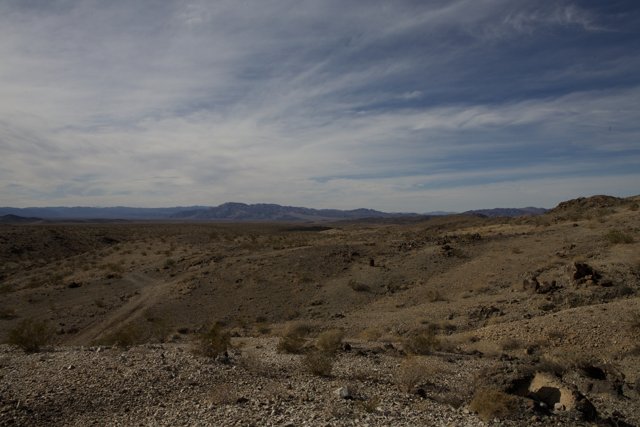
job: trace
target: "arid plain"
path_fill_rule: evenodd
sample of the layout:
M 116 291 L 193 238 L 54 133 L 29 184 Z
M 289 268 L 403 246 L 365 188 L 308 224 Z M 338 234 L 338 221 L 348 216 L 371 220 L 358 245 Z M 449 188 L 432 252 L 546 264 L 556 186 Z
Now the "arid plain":
M 625 199 L 597 196 L 566 201 L 542 216 L 507 218 L 453 215 L 420 220 L 351 221 L 313 224 L 178 222 L 131 222 L 0 224 L 0 333 L 7 343 L 0 346 L 0 425 L 559 425 L 640 425 L 640 196 Z M 40 351 L 26 352 L 19 347 L 32 333 L 45 335 Z

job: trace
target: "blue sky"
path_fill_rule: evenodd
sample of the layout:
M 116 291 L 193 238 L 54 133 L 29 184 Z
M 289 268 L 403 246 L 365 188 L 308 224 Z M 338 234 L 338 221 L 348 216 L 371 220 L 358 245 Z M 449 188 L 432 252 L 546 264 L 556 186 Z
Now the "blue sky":
M 228 201 L 277 203 L 322 208 L 372 208 L 390 211 L 464 210 L 473 208 L 535 206 L 551 207 L 565 199 L 602 193 L 623 196 L 640 194 L 640 1 L 482 0 L 415 1 L 238 1 L 142 1 L 0 0 L 0 205 L 17 207 L 63 205 L 106 206 L 216 205 Z

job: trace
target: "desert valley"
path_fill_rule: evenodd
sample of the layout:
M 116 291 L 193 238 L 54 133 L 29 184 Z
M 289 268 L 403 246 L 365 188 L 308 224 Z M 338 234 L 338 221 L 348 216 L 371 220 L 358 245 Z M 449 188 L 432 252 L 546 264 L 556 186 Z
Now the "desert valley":
M 596 196 L 566 201 L 543 215 L 491 218 L 477 214 L 314 222 L 99 221 L 6 221 L 0 225 L 0 332 L 5 343 L 0 348 L 0 425 L 554 425 L 640 425 L 640 197 L 621 198 Z

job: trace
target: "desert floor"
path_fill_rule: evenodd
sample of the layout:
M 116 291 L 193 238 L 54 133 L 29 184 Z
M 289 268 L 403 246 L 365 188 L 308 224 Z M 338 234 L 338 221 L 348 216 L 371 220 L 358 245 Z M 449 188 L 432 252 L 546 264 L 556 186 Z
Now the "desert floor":
M 0 346 L 0 425 L 477 425 L 640 425 L 640 197 L 622 199 L 598 196 L 565 202 L 543 216 L 512 218 L 449 216 L 425 220 L 339 222 L 328 224 L 248 224 L 135 222 L 0 224 L 0 335 L 7 343 Z M 31 334 L 44 340 L 39 352 L 22 351 Z

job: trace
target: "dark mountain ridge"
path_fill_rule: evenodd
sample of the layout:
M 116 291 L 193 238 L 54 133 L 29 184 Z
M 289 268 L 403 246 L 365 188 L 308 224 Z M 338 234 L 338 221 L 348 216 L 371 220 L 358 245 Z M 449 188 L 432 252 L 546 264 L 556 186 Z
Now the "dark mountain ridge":
M 25 218 L 35 218 L 42 220 L 177 220 L 214 221 L 293 221 L 361 220 L 366 219 L 373 220 L 414 219 L 434 216 L 437 214 L 391 213 L 363 208 L 349 210 L 329 209 L 317 209 L 264 203 L 252 204 L 230 202 L 215 206 L 201 206 L 154 208 L 142 208 L 118 206 L 114 207 L 39 207 L 18 208 L 0 207 L 0 216 L 9 215 Z M 504 216 L 538 215 L 548 210 L 540 208 L 528 207 L 526 208 L 508 208 L 486 209 L 468 211 L 463 214 L 479 215 L 491 217 Z M 456 214 L 452 212 L 438 212 L 439 215 Z

